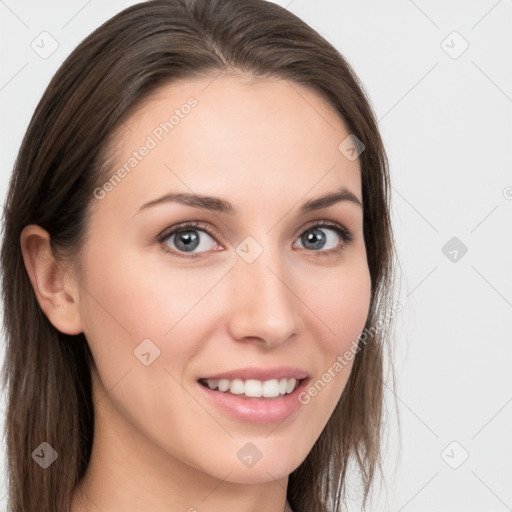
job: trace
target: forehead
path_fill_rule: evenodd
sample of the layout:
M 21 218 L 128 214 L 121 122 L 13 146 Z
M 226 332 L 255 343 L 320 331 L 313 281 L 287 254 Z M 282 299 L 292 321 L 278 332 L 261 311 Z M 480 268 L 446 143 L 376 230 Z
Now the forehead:
M 181 191 L 221 196 L 235 196 L 248 205 L 252 199 L 265 198 L 267 203 L 278 204 L 284 196 L 296 201 L 344 186 L 361 199 L 359 160 L 348 160 L 338 147 L 349 135 L 340 114 L 317 93 L 300 85 L 278 78 L 256 78 L 222 73 L 206 77 L 179 80 L 162 86 L 143 102 L 118 129 L 113 140 L 116 155 L 109 171 L 111 176 L 124 167 L 122 180 L 110 196 L 129 198 L 138 204 L 168 191 Z

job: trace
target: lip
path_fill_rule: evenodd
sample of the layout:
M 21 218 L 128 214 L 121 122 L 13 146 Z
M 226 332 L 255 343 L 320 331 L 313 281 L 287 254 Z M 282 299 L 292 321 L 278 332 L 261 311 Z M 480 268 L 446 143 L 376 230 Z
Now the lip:
M 197 381 L 196 383 L 201 393 L 226 415 L 244 422 L 260 424 L 269 424 L 281 422 L 298 410 L 302 404 L 299 400 L 299 395 L 306 387 L 310 379 L 304 377 L 293 392 L 287 395 L 282 395 L 274 398 L 242 397 L 226 392 L 221 392 L 217 390 L 213 390 Z
M 301 369 L 288 366 L 281 366 L 269 368 L 247 367 L 224 372 L 218 374 L 200 377 L 203 379 L 225 379 L 232 380 L 236 379 L 247 380 L 252 379 L 264 381 L 274 379 L 288 378 L 289 379 L 294 378 L 297 380 L 301 380 L 309 377 L 309 373 Z

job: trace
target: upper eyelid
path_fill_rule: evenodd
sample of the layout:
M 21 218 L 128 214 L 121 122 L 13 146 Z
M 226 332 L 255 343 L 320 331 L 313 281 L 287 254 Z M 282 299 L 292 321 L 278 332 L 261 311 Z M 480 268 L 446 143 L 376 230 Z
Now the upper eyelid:
M 180 231 L 180 230 L 193 229 L 204 231 L 210 236 L 219 236 L 217 230 L 211 226 L 208 226 L 207 224 L 197 221 L 184 221 L 184 222 L 173 225 L 166 228 L 157 236 L 158 240 L 162 241 L 167 239 L 174 234 Z

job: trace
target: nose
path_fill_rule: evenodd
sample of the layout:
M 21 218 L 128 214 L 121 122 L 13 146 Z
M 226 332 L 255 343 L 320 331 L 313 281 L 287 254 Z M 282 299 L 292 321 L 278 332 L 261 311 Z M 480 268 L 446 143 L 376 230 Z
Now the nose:
M 236 262 L 234 267 L 229 274 L 230 283 L 232 287 L 230 296 L 228 329 L 233 338 L 240 341 L 255 341 L 270 348 L 286 342 L 291 336 L 298 334 L 301 330 L 302 317 L 300 313 L 301 299 L 295 294 L 291 273 L 278 256 L 274 257 L 265 250 L 254 262 L 248 263 L 241 258 Z

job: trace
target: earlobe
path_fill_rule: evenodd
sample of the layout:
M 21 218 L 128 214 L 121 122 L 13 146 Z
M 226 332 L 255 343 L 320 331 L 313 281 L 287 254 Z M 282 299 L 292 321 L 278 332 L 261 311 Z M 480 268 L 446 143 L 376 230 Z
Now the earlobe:
M 55 259 L 50 244 L 50 238 L 48 232 L 39 226 L 32 224 L 25 227 L 20 236 L 20 242 L 24 263 L 37 299 L 40 306 L 54 327 L 65 334 L 74 335 L 83 332 L 78 299 L 78 286 L 73 277 L 65 267 Z

